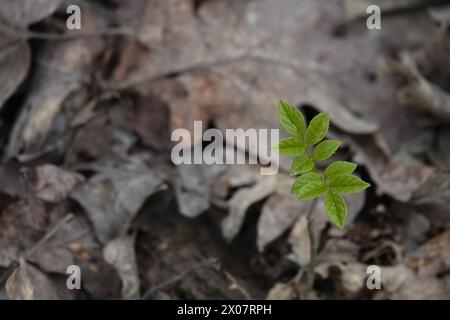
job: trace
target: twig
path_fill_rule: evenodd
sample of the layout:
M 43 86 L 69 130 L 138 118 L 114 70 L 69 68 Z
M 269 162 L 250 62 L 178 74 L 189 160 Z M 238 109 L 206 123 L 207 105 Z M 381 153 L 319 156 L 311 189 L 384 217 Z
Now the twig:
M 310 243 L 310 260 L 309 262 L 305 280 L 305 285 L 302 291 L 303 296 L 306 298 L 309 293 L 312 289 L 314 284 L 315 272 L 316 261 L 317 253 L 317 247 L 315 234 L 314 227 L 314 213 L 318 202 L 318 198 L 315 198 L 312 202 L 309 211 L 307 215 L 307 226 Z
M 214 259 L 209 259 L 201 262 L 195 265 L 190 269 L 167 280 L 149 288 L 141 299 L 146 300 L 150 297 L 156 292 L 173 284 L 179 281 L 190 274 L 200 269 L 205 268 L 218 268 L 220 264 L 219 263 L 218 259 L 212 258 Z
M 37 249 L 50 239 L 62 226 L 70 220 L 74 218 L 74 216 L 71 212 L 64 217 L 39 240 L 33 247 L 26 251 L 24 258 L 27 259 L 31 257 Z
M 117 91 L 122 91 L 148 83 L 156 82 L 170 77 L 207 69 L 214 67 L 225 65 L 239 61 L 245 59 L 245 56 L 236 56 L 238 57 L 227 58 L 220 60 L 208 63 L 198 63 L 179 68 L 179 69 L 154 75 L 141 77 L 136 77 L 136 78 L 117 83 L 112 83 L 106 86 L 106 90 Z
M 103 30 L 95 31 L 72 32 L 68 32 L 61 34 L 56 33 L 40 32 L 25 30 L 20 30 L 9 28 L 1 24 L 0 25 L 0 29 L 6 33 L 23 39 L 29 39 L 52 40 L 70 40 L 82 38 L 87 38 L 103 36 L 125 36 L 135 38 L 137 37 L 136 33 L 129 29 L 123 28 L 112 28 Z
M 260 56 L 246 53 L 238 56 L 225 58 L 206 63 L 197 63 L 174 70 L 154 75 L 141 77 L 137 77 L 133 79 L 127 80 L 117 83 L 111 83 L 104 89 L 112 91 L 122 91 L 148 83 L 156 82 L 164 79 L 189 73 L 199 71 L 243 61 L 248 61 L 260 64 L 270 65 L 282 68 L 294 70 L 299 73 L 305 73 L 309 71 L 314 71 L 321 72 L 328 74 L 332 71 L 314 62 L 303 62 L 300 64 L 275 58 Z

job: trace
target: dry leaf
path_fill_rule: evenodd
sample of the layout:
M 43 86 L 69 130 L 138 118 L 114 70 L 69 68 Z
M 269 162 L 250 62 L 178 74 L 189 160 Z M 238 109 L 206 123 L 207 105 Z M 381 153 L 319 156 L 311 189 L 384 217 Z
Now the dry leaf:
M 31 58 L 31 52 L 29 46 L 24 40 L 18 39 L 1 31 L 0 32 L 0 67 L 2 71 L 0 74 L 0 110 L 7 100 L 17 89 L 24 80 L 29 70 Z
M 415 266 L 418 270 L 418 274 L 421 276 L 435 276 L 446 273 L 450 270 L 450 231 L 446 231 L 428 241 L 412 253 L 408 259 L 410 264 Z
M 20 264 L 7 280 L 6 285 L 6 292 L 9 299 L 16 300 L 52 300 L 71 299 L 71 292 L 66 288 L 62 288 L 61 285 L 56 282 L 34 266 L 22 260 L 20 260 Z
M 125 299 L 139 299 L 140 282 L 139 278 L 134 246 L 135 240 L 133 236 L 126 235 L 115 239 L 111 241 L 104 247 L 103 251 L 104 259 L 116 269 L 122 282 L 122 297 Z
M 77 188 L 72 192 L 71 197 L 77 201 L 83 206 L 94 226 L 96 234 L 102 243 L 106 243 L 116 237 L 126 233 L 132 220 L 146 199 L 151 195 L 166 188 L 162 179 L 154 172 L 145 168 L 139 167 L 119 167 L 117 168 L 105 169 L 100 173 L 93 176 L 85 183 Z
M 84 177 L 78 173 L 66 171 L 51 164 L 45 164 L 37 167 L 35 171 L 36 173 L 36 181 L 34 185 L 34 190 L 37 197 L 48 202 L 58 202 L 64 200 L 70 193 L 74 189 L 76 185 L 84 181 Z
M 283 283 L 276 283 L 269 291 L 266 298 L 268 300 L 293 300 L 296 296 L 296 294 L 290 283 L 285 284 Z
M 6 250 L 0 250 L 0 266 L 7 267 L 14 261 L 18 260 L 20 254 L 23 254 L 24 248 L 29 248 L 40 240 L 47 230 L 48 226 L 47 211 L 42 201 L 36 201 L 31 205 L 25 201 L 21 200 L 11 203 L 3 209 L 0 219 L 0 247 Z
M 425 277 L 414 277 L 405 282 L 403 286 L 393 294 L 389 297 L 393 300 L 444 300 L 442 299 L 448 300 L 450 297 L 450 293 L 443 282 L 435 278 Z
M 174 187 L 180 213 L 187 217 L 192 218 L 196 217 L 210 208 L 211 202 L 211 195 L 212 189 L 218 178 L 221 173 L 226 170 L 226 167 L 221 165 L 205 165 L 183 164 L 176 167 L 176 173 Z
M 237 234 L 241 228 L 245 218 L 245 215 L 250 206 L 267 197 L 274 192 L 276 184 L 276 177 L 272 176 L 261 176 L 253 186 L 239 189 L 228 202 L 229 206 L 229 213 L 227 217 L 225 217 L 221 224 L 222 232 L 227 241 L 231 241 Z
M 68 266 L 74 264 L 74 259 L 70 251 L 63 247 L 55 247 L 50 244 L 46 244 L 39 247 L 28 260 L 38 265 L 42 271 L 49 273 L 58 273 L 66 275 L 66 270 Z
M 62 146 L 70 137 L 70 120 L 84 104 L 88 93 L 84 84 L 89 81 L 89 73 L 99 55 L 104 47 L 103 39 L 98 38 L 81 38 L 70 41 L 46 42 L 35 59 L 39 62 L 38 67 L 32 78 L 18 118 L 15 123 L 9 141 L 7 149 L 7 158 L 12 158 L 18 156 L 19 159 L 28 160 Z M 100 16 L 95 17 L 86 9 L 83 13 L 83 31 L 95 30 L 103 21 Z
M 345 84 L 331 79 L 347 72 L 352 68 L 347 56 L 355 54 L 328 34 L 342 17 L 339 2 L 321 1 L 304 1 L 300 4 L 291 0 L 284 0 L 282 4 L 265 1 L 250 3 L 233 3 L 226 5 L 220 1 L 210 1 L 203 3 L 196 15 L 191 1 L 178 0 L 171 2 L 151 3 L 147 5 L 121 2 L 119 11 L 127 22 L 132 14 L 139 16 L 135 23 L 141 30 L 141 42 L 152 50 L 144 52 L 132 43 L 125 51 L 116 74 L 119 79 L 126 78 L 121 85 L 127 86 L 144 77 L 156 79 L 149 88 L 155 96 L 163 97 L 171 109 L 171 128 L 191 128 L 193 120 L 213 120 L 220 129 L 238 126 L 244 128 L 259 127 L 278 128 L 277 120 L 272 116 L 277 100 L 281 97 L 293 102 L 313 105 L 324 111 L 329 111 L 335 124 L 342 129 L 350 132 L 364 134 L 376 132 L 378 124 L 355 115 L 350 109 L 360 103 L 360 97 L 353 94 L 342 98 Z M 162 17 L 176 20 L 178 24 L 162 28 Z M 295 23 L 282 23 L 273 16 L 291 17 Z M 175 73 L 180 75 L 172 80 L 157 81 L 165 75 Z M 369 56 L 357 54 L 354 59 L 373 62 Z M 285 38 L 297 39 L 294 43 L 281 40 L 280 33 Z M 320 22 L 320 31 L 311 33 L 306 30 L 316 29 Z M 318 45 L 305 47 L 300 43 L 314 43 Z M 236 23 L 236 29 L 228 27 Z M 138 59 L 128 59 L 136 55 Z M 319 61 L 315 57 L 324 57 Z
M 23 26 L 25 27 L 29 25 L 45 18 L 50 15 L 57 10 L 63 0 L 35 0 L 31 2 L 27 0 L 3 0 L 0 9 L 0 16 L 11 24 L 15 26 Z
M 266 245 L 273 241 L 285 232 L 288 228 L 292 226 L 299 215 L 308 213 L 310 202 L 297 200 L 295 195 L 289 193 L 291 187 L 295 179 L 293 178 L 286 178 L 277 186 L 275 194 L 269 197 L 262 209 L 261 215 L 258 221 L 257 240 L 258 250 L 262 251 Z

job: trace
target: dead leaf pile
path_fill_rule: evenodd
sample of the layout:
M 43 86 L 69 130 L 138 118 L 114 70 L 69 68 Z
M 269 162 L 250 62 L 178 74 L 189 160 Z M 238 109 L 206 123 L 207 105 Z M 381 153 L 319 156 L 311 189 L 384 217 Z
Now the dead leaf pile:
M 320 202 L 314 213 L 319 255 L 314 289 L 309 296 L 316 299 L 449 299 L 450 158 L 450 82 L 449 1 L 379 0 L 383 15 L 381 30 L 368 31 L 365 20 L 370 1 L 342 0 L 266 0 L 74 1 L 82 7 L 82 30 L 66 30 L 64 0 L 3 0 L 0 7 L 0 298 L 4 291 L 7 299 L 259 299 L 298 299 L 299 282 L 310 259 L 306 217 L 312 203 L 297 201 L 290 191 L 294 178 L 288 175 L 289 160 L 281 159 L 280 172 L 274 176 L 261 176 L 261 165 L 174 165 L 171 160 L 171 131 L 182 127 L 192 131 L 194 121 L 203 120 L 203 129 L 279 129 L 276 104 L 281 98 L 301 107 L 308 119 L 320 111 L 330 112 L 331 124 L 330 135 L 344 141 L 344 148 L 335 157 L 359 163 L 357 174 L 372 182 L 372 188 L 347 198 L 349 214 L 344 232 L 332 227 Z M 81 268 L 82 289 L 74 291 L 66 289 L 67 267 L 74 264 Z M 368 266 L 379 265 L 382 275 L 381 290 L 368 290 Z M 255 151 L 256 145 L 234 146 L 232 141 L 224 141 L 224 147 L 248 155 Z M 199 136 L 190 143 L 204 148 Z

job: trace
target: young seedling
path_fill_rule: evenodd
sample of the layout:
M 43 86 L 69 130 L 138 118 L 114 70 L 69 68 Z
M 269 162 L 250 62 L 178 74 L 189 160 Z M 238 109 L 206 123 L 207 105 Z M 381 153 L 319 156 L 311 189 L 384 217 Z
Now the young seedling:
M 371 185 L 365 182 L 358 177 L 352 174 L 356 168 L 357 164 L 345 161 L 337 161 L 329 164 L 323 172 L 318 171 L 317 163 L 331 157 L 341 145 L 341 141 L 335 140 L 325 140 L 329 127 L 329 114 L 323 112 L 314 117 L 307 127 L 303 114 L 294 106 L 284 101 L 279 101 L 279 120 L 282 127 L 291 137 L 280 140 L 276 148 L 280 154 L 295 157 L 292 164 L 291 175 L 298 176 L 292 186 L 291 193 L 295 194 L 298 200 L 313 200 L 307 216 L 308 230 L 310 242 L 310 259 L 308 271 L 306 277 L 306 283 L 304 293 L 308 293 L 312 288 L 314 280 L 315 259 L 317 252 L 313 224 L 314 224 L 313 215 L 318 199 L 323 196 L 325 210 L 331 222 L 340 229 L 344 228 L 347 215 L 347 207 L 343 195 L 357 193 L 367 188 Z

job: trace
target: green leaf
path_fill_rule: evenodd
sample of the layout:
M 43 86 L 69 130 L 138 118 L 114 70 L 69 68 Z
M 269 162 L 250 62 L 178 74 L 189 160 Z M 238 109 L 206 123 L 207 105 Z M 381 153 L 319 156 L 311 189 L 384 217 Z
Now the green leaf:
M 314 160 L 318 161 L 322 161 L 327 159 L 333 155 L 337 150 L 341 144 L 341 142 L 336 140 L 325 140 L 320 143 L 315 147 L 314 152 L 314 157 L 313 155 Z
M 290 156 L 295 156 L 303 153 L 306 149 L 304 142 L 298 139 L 294 138 L 288 138 L 284 139 L 281 139 L 278 144 L 275 148 L 280 154 Z
M 333 192 L 329 192 L 326 198 L 325 197 L 324 205 L 326 212 L 330 219 L 332 223 L 342 230 L 344 228 L 347 215 L 347 207 L 344 198 L 340 195 Z
M 342 175 L 348 175 L 353 173 L 357 166 L 357 164 L 351 162 L 343 161 L 338 161 L 333 163 L 332 163 L 325 169 L 324 174 L 325 179 L 329 179 L 333 177 L 333 176 Z
M 321 177 L 318 173 L 310 172 L 302 175 L 296 179 L 291 189 L 291 193 L 296 194 L 300 191 L 301 188 L 310 182 L 318 182 L 322 181 Z
M 311 171 L 314 167 L 314 162 L 310 158 L 305 155 L 301 155 L 296 158 L 295 159 L 292 164 L 291 175 L 296 175 L 305 173 Z
M 312 119 L 306 131 L 306 142 L 308 146 L 314 145 L 324 139 L 328 131 L 329 125 L 329 113 L 320 113 Z
M 330 183 L 330 186 L 332 190 L 338 193 L 350 194 L 359 192 L 369 187 L 370 185 L 359 178 L 353 175 L 340 175 L 336 176 L 333 176 Z
M 294 106 L 284 101 L 279 101 L 279 119 L 280 123 L 285 130 L 292 135 L 300 138 L 304 140 L 306 126 L 304 118 L 301 112 Z
M 298 199 L 303 200 L 308 200 L 316 198 L 328 191 L 328 185 L 324 183 L 324 182 L 320 180 L 321 181 L 313 181 L 309 182 L 300 189 L 298 193 Z

